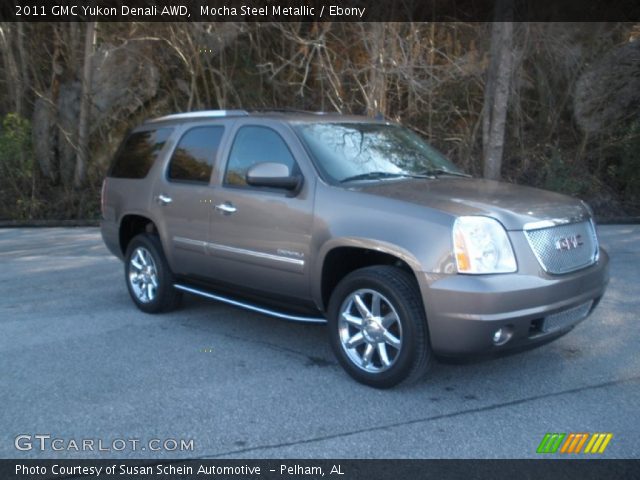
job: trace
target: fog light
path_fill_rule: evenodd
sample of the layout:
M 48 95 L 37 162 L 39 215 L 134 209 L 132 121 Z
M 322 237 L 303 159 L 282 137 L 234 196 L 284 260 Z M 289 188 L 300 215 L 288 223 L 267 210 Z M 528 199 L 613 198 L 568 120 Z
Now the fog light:
M 495 331 L 492 339 L 494 344 L 498 346 L 503 345 L 511 339 L 512 335 L 512 328 L 509 326 L 504 326 Z

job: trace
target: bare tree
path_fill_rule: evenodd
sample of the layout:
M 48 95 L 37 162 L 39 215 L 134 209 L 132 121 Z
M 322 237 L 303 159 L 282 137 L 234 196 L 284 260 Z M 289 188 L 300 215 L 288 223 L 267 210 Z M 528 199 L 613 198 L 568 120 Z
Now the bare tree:
M 0 118 L 14 112 L 31 121 L 31 148 L 11 155 L 15 168 L 34 162 L 39 166 L 35 180 L 36 195 L 26 198 L 30 186 L 20 182 L 21 205 L 33 204 L 34 209 L 11 208 L 18 200 L 3 193 L 9 178 L 0 178 L 0 207 L 6 204 L 9 214 L 84 216 L 96 206 L 84 200 L 86 191 L 93 197 L 105 168 L 124 131 L 142 119 L 170 112 L 204 108 L 279 107 L 375 114 L 379 112 L 422 133 L 457 164 L 473 173 L 560 190 L 578 189 L 590 200 L 607 186 L 612 196 L 635 187 L 627 171 L 637 171 L 637 156 L 632 155 L 635 147 L 626 115 L 637 119 L 637 103 L 619 94 L 616 85 L 627 85 L 633 97 L 634 58 L 627 53 L 614 56 L 614 66 L 586 75 L 602 58 L 640 35 L 637 23 L 510 23 L 513 0 L 499 0 L 495 24 L 452 22 L 396 22 L 372 23 L 314 22 L 180 23 L 110 22 L 98 25 L 69 22 L 0 23 Z M 585 126 L 581 108 L 596 103 L 614 114 L 625 113 L 621 128 L 593 131 Z M 608 127 L 614 123 L 601 121 L 606 115 L 592 115 L 591 120 Z M 94 47 L 96 27 L 100 30 L 100 48 Z M 619 68 L 628 66 L 629 74 L 618 75 Z
M 14 101 L 11 109 L 21 116 L 22 112 L 23 97 L 22 94 L 22 83 L 20 77 L 20 73 L 14 47 L 13 39 L 15 35 L 14 26 L 8 23 L 3 23 L 0 27 L 0 49 L 2 52 L 6 88 L 9 94 L 9 99 Z
M 483 114 L 483 145 L 484 177 L 491 179 L 499 179 L 501 175 L 501 169 L 504 146 L 505 130 L 513 63 L 513 22 L 505 21 L 495 21 L 492 26 L 490 53 L 490 61 L 485 88 Z M 511 6 L 509 0 L 498 2 L 497 9 L 503 9 L 496 14 L 500 16 L 511 17 Z
M 85 35 L 83 72 L 82 79 L 80 111 L 78 129 L 78 145 L 74 176 L 74 187 L 79 188 L 84 182 L 86 175 L 86 171 L 88 160 L 89 132 L 89 124 L 91 108 L 91 100 L 90 95 L 92 75 L 92 59 L 95 41 L 95 32 L 96 22 L 88 22 Z

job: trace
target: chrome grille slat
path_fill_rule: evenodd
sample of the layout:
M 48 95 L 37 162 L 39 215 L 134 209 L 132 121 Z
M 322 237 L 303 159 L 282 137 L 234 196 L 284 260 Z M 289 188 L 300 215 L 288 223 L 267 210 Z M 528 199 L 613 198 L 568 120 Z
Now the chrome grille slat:
M 582 222 L 529 230 L 525 230 L 525 234 L 529 243 L 539 262 L 545 271 L 552 274 L 564 274 L 590 266 L 597 261 L 598 249 L 598 243 L 593 223 L 588 220 Z M 563 249 L 558 247 L 558 242 L 568 238 L 578 238 L 582 244 Z

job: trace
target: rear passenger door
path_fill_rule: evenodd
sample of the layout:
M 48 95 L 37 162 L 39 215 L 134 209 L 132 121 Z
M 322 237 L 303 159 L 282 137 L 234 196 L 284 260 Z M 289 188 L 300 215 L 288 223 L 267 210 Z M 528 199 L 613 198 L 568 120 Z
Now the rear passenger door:
M 215 258 L 217 279 L 260 292 L 304 299 L 309 299 L 308 266 L 314 190 L 315 182 L 307 164 L 300 162 L 304 152 L 293 132 L 281 124 L 257 119 L 245 119 L 237 122 L 232 133 L 232 142 L 222 163 L 214 191 L 210 238 L 208 245 L 210 255 Z M 305 178 L 301 190 L 293 196 L 287 190 L 251 186 L 246 183 L 245 177 L 249 167 L 262 162 L 274 162 L 286 164 L 292 174 L 300 174 Z
M 211 258 L 207 256 L 206 247 L 210 220 L 212 199 L 210 182 L 218 151 L 224 131 L 223 124 L 189 126 L 182 130 L 169 160 L 154 186 L 152 200 L 152 205 L 169 262 L 175 274 L 205 277 L 209 271 Z

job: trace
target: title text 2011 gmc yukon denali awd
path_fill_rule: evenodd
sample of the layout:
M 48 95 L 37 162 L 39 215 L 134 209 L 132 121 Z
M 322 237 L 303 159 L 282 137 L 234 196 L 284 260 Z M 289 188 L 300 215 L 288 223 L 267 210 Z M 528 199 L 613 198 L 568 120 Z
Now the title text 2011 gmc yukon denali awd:
M 388 387 L 425 373 L 432 354 L 453 356 L 502 351 L 536 345 L 563 335 L 591 313 L 603 295 L 608 279 L 608 255 L 599 246 L 592 214 L 585 203 L 560 194 L 469 177 L 411 131 L 391 122 L 334 114 L 228 111 L 207 111 L 167 116 L 142 123 L 125 139 L 104 182 L 102 234 L 108 249 L 124 260 L 126 285 L 136 306 L 151 313 L 173 309 L 184 291 L 291 320 L 328 322 L 330 342 L 340 363 L 355 380 L 377 387 Z

